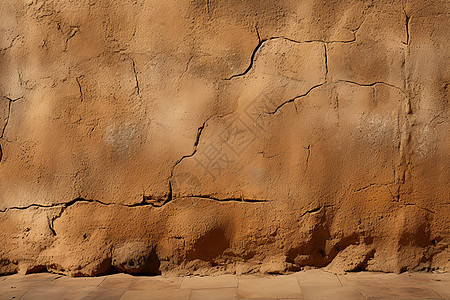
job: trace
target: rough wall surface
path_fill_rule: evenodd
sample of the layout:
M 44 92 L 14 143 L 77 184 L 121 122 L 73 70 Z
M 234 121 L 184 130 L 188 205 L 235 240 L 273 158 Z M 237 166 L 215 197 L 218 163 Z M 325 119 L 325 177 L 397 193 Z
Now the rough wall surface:
M 114 271 L 153 274 L 208 274 L 216 272 L 283 272 L 308 266 L 325 267 L 334 272 L 365 270 L 396 272 L 450 267 L 450 143 L 449 138 L 450 28 L 450 2 L 446 0 L 281 0 L 197 0 L 163 1 L 141 0 L 1 0 L 0 11 L 0 274 L 46 270 L 77 276 L 95 275 Z

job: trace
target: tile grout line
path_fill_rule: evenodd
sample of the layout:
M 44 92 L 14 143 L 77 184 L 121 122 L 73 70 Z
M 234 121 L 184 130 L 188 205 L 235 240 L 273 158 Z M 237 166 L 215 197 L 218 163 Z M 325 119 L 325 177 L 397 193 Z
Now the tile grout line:
M 357 291 L 367 300 L 369 299 L 369 296 L 367 296 L 361 291 L 357 285 L 354 286 Z
M 342 288 L 343 286 L 342 282 L 340 278 L 336 273 L 335 275 L 340 283 L 341 285 Z
M 431 287 L 430 289 L 437 294 L 440 298 L 448 300 L 446 299 L 450 299 L 450 298 L 442 295 L 442 294 L 435 290 L 435 288 Z
M 99 286 L 106 280 L 106 276 L 104 276 L 103 280 L 97 285 L 97 287 L 101 287 Z
M 19 297 L 19 299 L 23 298 L 31 289 L 31 288 L 27 290 L 26 291 L 26 292 Z

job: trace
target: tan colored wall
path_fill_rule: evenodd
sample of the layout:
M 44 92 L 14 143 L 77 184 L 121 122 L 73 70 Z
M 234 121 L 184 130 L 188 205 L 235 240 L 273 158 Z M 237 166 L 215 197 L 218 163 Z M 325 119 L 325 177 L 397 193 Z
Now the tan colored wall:
M 173 274 L 228 272 L 283 272 L 307 266 L 324 267 L 336 272 L 360 269 L 395 272 L 449 267 L 450 211 L 449 83 L 450 79 L 450 2 L 446 0 L 339 0 L 227 1 L 77 0 L 4 0 L 0 4 L 0 273 L 47 270 L 73 275 L 93 275 L 113 271 Z

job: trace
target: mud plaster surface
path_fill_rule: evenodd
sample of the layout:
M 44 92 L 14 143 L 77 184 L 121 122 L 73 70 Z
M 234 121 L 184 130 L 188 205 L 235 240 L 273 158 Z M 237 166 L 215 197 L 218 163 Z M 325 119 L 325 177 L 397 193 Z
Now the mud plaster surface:
M 450 6 L 448 0 L 380 1 L 237 1 L 94 1 L 5 0 L 0 2 L 0 274 L 48 270 L 71 275 L 96 275 L 115 271 L 146 274 L 281 273 L 309 266 L 326 267 L 333 272 L 360 270 L 395 272 L 410 270 L 448 269 L 450 256 L 449 158 Z

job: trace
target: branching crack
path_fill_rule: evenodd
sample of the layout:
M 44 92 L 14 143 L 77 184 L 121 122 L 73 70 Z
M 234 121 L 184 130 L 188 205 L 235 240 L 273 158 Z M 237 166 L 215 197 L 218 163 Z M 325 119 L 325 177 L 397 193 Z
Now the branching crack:
M 275 110 L 271 112 L 267 112 L 266 114 L 271 114 L 271 115 L 275 114 L 284 106 L 289 103 L 296 102 L 294 101 L 303 97 L 306 97 L 309 93 L 315 89 L 320 87 L 324 85 L 327 82 L 323 82 L 310 88 L 308 91 L 301 95 L 295 97 L 284 102 L 278 106 Z
M 193 145 L 193 149 L 192 153 L 188 155 L 184 155 L 179 159 L 174 164 L 171 169 L 170 176 L 168 184 L 169 186 L 169 190 L 167 195 L 167 199 L 161 204 L 163 205 L 173 200 L 173 187 L 172 183 L 175 169 L 185 158 L 188 158 L 193 156 L 196 154 L 201 135 L 207 123 L 213 116 L 207 118 L 197 130 L 197 133 L 196 138 Z
M 71 30 L 67 33 L 65 43 L 63 52 L 66 52 L 68 47 L 68 43 L 76 34 L 79 30 L 79 27 L 77 26 L 71 26 L 70 29 Z M 62 31 L 61 27 L 60 27 L 60 31 Z M 61 26 L 59 24 L 57 25 Z
M 265 39 L 261 40 L 258 30 L 257 33 L 259 41 L 256 47 L 253 51 L 250 59 L 250 63 L 248 67 L 241 73 L 233 75 L 232 76 L 225 79 L 226 80 L 230 80 L 234 78 L 244 76 L 252 69 L 255 59 L 257 52 L 263 47 L 264 43 L 274 38 Z
M 105 206 L 113 206 L 132 207 L 151 206 L 156 207 L 160 207 L 151 203 L 147 203 L 141 202 L 133 204 L 127 204 L 109 203 L 97 200 L 92 200 L 81 198 L 77 198 L 65 203 L 59 203 L 46 205 L 40 204 L 32 204 L 25 206 L 15 206 L 6 208 L 0 211 L 0 214 L 10 210 L 24 210 L 35 207 L 38 208 L 62 208 L 64 210 L 73 205 L 79 203 L 94 203 L 99 204 Z M 60 215 L 63 213 L 61 211 Z M 58 217 L 54 218 L 57 219 Z
M 114 205 L 114 203 L 107 203 L 97 200 L 90 200 L 82 198 L 77 198 L 65 203 L 59 203 L 46 205 L 42 204 L 31 204 L 27 206 L 16 206 L 3 209 L 5 210 L 0 210 L 0 212 L 5 212 L 9 210 L 25 210 L 33 207 L 40 208 L 50 208 L 61 207 L 65 209 L 75 204 L 80 202 L 93 203 L 97 203 L 103 205 Z M 127 206 L 129 205 L 125 205 L 123 206 Z
M 405 204 L 405 206 L 414 206 L 422 210 L 424 210 L 430 213 L 435 214 L 435 212 L 427 208 L 425 208 L 413 203 L 407 203 L 409 204 Z
M 253 67 L 257 52 L 263 47 L 266 42 L 273 40 L 282 39 L 290 42 L 297 43 L 312 43 L 317 42 L 322 43 L 326 46 L 327 44 L 340 43 L 351 43 L 356 42 L 356 35 L 358 31 L 364 23 L 365 18 L 358 27 L 353 30 L 352 29 L 353 37 L 351 40 L 329 41 L 318 39 L 299 41 L 286 37 L 281 36 L 277 36 L 271 37 L 264 39 L 262 39 L 260 35 L 257 27 L 255 26 L 258 39 L 258 43 L 253 51 L 251 56 L 249 66 L 241 73 L 235 74 L 223 80 L 230 80 L 237 77 L 245 76 Z M 327 73 L 328 73 L 327 58 L 326 59 L 325 58 Z M 325 55 L 327 55 L 327 49 L 325 49 Z
M 49 219 L 49 228 L 53 236 L 55 236 L 57 235 L 56 232 L 54 228 L 54 221 L 59 218 L 60 218 L 63 213 L 65 210 L 64 206 L 63 208 L 62 206 L 58 214 L 52 217 L 50 221 Z
M 81 198 L 77 198 L 65 203 L 59 203 L 46 205 L 44 204 L 35 204 L 35 203 L 25 206 L 18 206 L 8 207 L 2 210 L 0 208 L 0 213 L 4 213 L 11 210 L 26 210 L 32 208 L 61 208 L 61 211 L 49 221 L 49 226 L 51 231 L 54 232 L 54 221 L 60 217 L 67 208 L 74 205 L 78 203 L 93 203 L 98 204 L 104 206 L 118 206 L 132 208 L 147 206 L 156 207 L 160 207 L 166 203 L 163 203 L 159 205 L 154 203 L 142 201 L 142 202 L 132 204 L 110 203 L 105 202 L 97 200 L 92 200 Z M 246 198 L 218 198 L 206 195 L 191 195 L 187 196 L 178 197 L 178 199 L 198 198 L 202 199 L 206 199 L 223 202 L 229 202 L 233 201 L 240 202 L 248 202 L 255 203 L 270 202 L 270 200 L 266 200 Z

